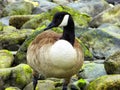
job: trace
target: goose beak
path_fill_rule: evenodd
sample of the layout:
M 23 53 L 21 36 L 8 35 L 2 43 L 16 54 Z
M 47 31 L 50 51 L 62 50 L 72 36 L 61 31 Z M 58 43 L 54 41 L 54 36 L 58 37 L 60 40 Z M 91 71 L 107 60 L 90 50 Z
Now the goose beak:
M 56 26 L 55 25 L 52 21 L 44 30 L 44 31 L 52 28 Z

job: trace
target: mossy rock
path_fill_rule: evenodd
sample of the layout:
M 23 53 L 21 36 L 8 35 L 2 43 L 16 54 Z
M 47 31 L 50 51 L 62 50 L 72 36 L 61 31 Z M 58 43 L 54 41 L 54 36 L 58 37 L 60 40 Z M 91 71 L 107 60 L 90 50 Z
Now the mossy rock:
M 90 23 L 90 26 L 93 27 L 97 27 L 104 23 L 118 24 L 120 25 L 120 18 L 119 20 L 120 16 L 120 4 L 116 5 L 115 6 L 108 9 L 99 14 L 94 18 L 93 19 Z
M 4 90 L 22 90 L 17 87 L 8 87 Z
M 18 30 L 14 27 L 10 26 L 5 26 L 3 29 L 3 31 L 1 31 L 0 36 L 0 43 L 1 41 L 0 45 L 0 49 L 5 49 L 12 50 L 13 51 L 18 50 L 19 47 L 30 34 L 32 34 L 33 30 L 29 29 L 24 29 Z
M 110 74 L 120 74 L 120 51 L 116 52 L 110 56 L 105 60 L 105 64 L 104 65 L 107 73 Z
M 98 78 L 93 81 L 88 85 L 87 90 L 120 90 L 120 75 L 119 74 L 117 75 L 106 75 Z
M 32 71 L 31 67 L 26 64 L 21 64 L 19 65 L 14 67 L 8 68 L 0 69 L 0 75 L 2 82 L 3 80 L 4 85 L 1 87 L 4 88 L 11 86 L 17 87 L 21 89 L 26 85 L 31 82 L 32 76 Z
M 9 25 L 16 27 L 18 29 L 20 29 L 22 25 L 32 18 L 36 16 L 34 15 L 14 15 L 12 16 L 11 16 L 9 21 Z
M 14 57 L 10 51 L 6 50 L 0 50 L 0 68 L 7 68 L 11 66 L 14 60 Z
M 36 29 L 40 24 L 41 23 L 46 20 L 50 20 L 50 22 L 56 12 L 63 11 L 69 12 L 72 16 L 73 17 L 75 22 L 79 25 L 84 27 L 87 26 L 91 19 L 91 17 L 86 14 L 79 13 L 79 12 L 71 8 L 64 6 L 56 6 L 56 7 L 47 12 L 37 15 L 36 17 L 25 23 L 22 27 L 23 28 L 31 28 Z
M 80 38 L 84 44 L 85 44 L 87 48 L 91 50 L 93 57 L 101 59 L 104 59 L 108 57 L 115 52 L 119 50 L 120 46 L 120 35 L 119 33 L 120 29 L 117 29 L 117 30 L 113 28 L 112 28 L 113 30 L 110 30 L 109 28 L 105 28 L 110 26 L 108 26 L 105 27 L 96 29 L 87 29 L 89 30 L 85 32 L 80 35 Z
M 3 13 L 2 16 L 6 16 L 19 15 L 27 15 L 32 13 L 33 6 L 34 5 L 28 2 L 23 2 L 25 1 L 21 2 L 17 2 L 9 4 L 3 9 Z

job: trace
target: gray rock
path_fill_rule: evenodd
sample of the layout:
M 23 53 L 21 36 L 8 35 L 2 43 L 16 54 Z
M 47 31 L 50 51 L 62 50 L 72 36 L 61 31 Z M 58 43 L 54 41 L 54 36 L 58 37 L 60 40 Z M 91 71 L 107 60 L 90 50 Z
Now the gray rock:
M 119 75 L 115 74 L 117 75 L 108 75 L 102 76 L 96 79 L 89 84 L 86 90 L 119 90 L 120 88 L 120 75 L 118 74 Z
M 9 21 L 10 17 L 8 16 L 6 17 L 0 18 L 0 22 L 4 25 L 8 25 L 7 26 L 9 25 Z
M 106 72 L 109 74 L 120 74 L 120 50 L 117 52 L 116 52 L 107 58 L 104 65 L 105 65 Z
M 119 5 L 115 5 L 115 6 L 108 9 L 102 12 L 93 18 L 94 19 L 90 22 L 90 26 L 93 27 L 99 27 L 101 24 L 106 23 L 116 24 L 120 25 L 120 5 L 118 4 Z
M 5 88 L 3 90 L 7 87 L 12 86 L 17 87 L 21 89 L 26 85 L 31 82 L 32 74 L 32 69 L 30 68 L 31 67 L 25 64 L 21 64 L 15 67 L 9 68 L 0 69 L 0 73 L 1 81 L 3 81 L 4 85 L 0 88 Z
M 67 4 L 67 6 L 71 7 L 77 10 L 82 13 L 86 13 L 91 16 L 93 17 L 100 13 L 101 12 L 107 9 L 108 8 L 110 8 L 109 4 L 103 0 L 81 0 L 73 3 Z
M 14 60 L 14 58 L 11 52 L 7 50 L 0 50 L 0 69 L 3 68 L 7 68 L 11 66 Z
M 90 48 L 91 51 L 94 57 L 100 59 L 104 59 L 108 57 L 114 53 L 115 52 L 119 50 L 120 48 L 120 36 L 119 31 L 120 33 L 120 29 L 117 25 L 113 25 L 109 24 L 110 25 L 104 25 L 106 26 L 96 29 L 90 29 L 86 32 L 82 34 L 81 34 L 80 38 L 87 47 Z
M 78 76 L 88 80 L 89 81 L 90 79 L 90 81 L 95 79 L 101 76 L 106 75 L 106 70 L 105 72 L 104 64 L 91 63 L 87 63 L 83 65 L 82 70 L 78 75 Z
M 34 14 L 38 14 L 44 12 L 46 12 L 52 9 L 57 6 L 59 5 L 45 0 L 40 0 L 39 2 L 39 6 L 35 8 L 34 8 L 32 13 Z

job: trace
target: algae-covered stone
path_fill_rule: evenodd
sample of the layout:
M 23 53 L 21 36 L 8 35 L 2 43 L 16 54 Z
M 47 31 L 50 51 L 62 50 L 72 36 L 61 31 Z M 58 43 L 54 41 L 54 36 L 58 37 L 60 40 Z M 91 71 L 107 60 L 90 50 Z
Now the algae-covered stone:
M 104 65 L 107 73 L 110 74 L 120 74 L 120 51 L 116 52 L 110 56 L 105 60 L 105 64 Z
M 7 50 L 0 50 L 0 68 L 7 68 L 11 66 L 13 62 L 14 58 L 11 52 Z
M 13 15 L 15 16 L 11 16 L 9 21 L 9 25 L 11 25 L 19 29 L 20 29 L 23 24 L 35 16 L 36 15 Z
M 104 23 L 118 24 L 120 25 L 120 5 L 119 4 L 115 6 L 111 8 L 110 8 L 99 14 L 90 22 L 90 26 L 93 27 L 97 27 Z
M 26 85 L 31 82 L 32 75 L 32 71 L 31 67 L 25 64 L 21 64 L 15 67 L 9 68 L 0 69 L 0 76 L 3 81 L 4 85 L 3 88 L 5 88 L 9 86 L 13 86 L 17 87 L 21 89 Z
M 106 25 L 106 26 L 96 29 L 91 29 L 86 32 L 82 34 L 81 34 L 80 38 L 87 47 L 90 48 L 92 53 L 95 58 L 103 59 L 108 57 L 112 54 L 120 49 L 120 36 L 119 31 L 120 33 L 120 28 L 117 26 L 113 26 L 118 28 L 119 29 L 110 28 L 112 29 L 108 28 L 112 26 L 113 25 Z
M 36 90 L 56 90 L 55 87 L 55 82 L 50 80 L 39 80 L 36 88 L 38 89 Z M 33 84 L 31 83 L 27 85 L 23 90 L 32 90 L 33 88 Z
M 75 2 L 67 4 L 67 6 L 71 7 L 79 11 L 79 12 L 86 13 L 89 15 L 93 17 L 100 13 L 101 12 L 111 7 L 110 6 L 105 0 L 78 0 Z
M 18 30 L 15 28 L 11 26 L 6 26 L 2 29 L 4 30 L 0 33 L 0 49 L 5 49 L 12 50 L 13 51 L 18 50 L 19 47 L 22 42 L 23 44 L 23 41 L 34 31 L 30 29 L 24 29 Z
M 7 16 L 18 15 L 27 15 L 32 13 L 33 6 L 34 5 L 28 2 L 23 2 L 25 1 L 21 2 L 17 2 L 9 4 L 3 9 L 3 16 Z
M 88 85 L 87 90 L 120 90 L 120 75 L 119 74 L 117 75 L 107 75 L 100 77 L 93 81 Z
M 56 12 L 63 11 L 69 12 L 72 16 L 73 17 L 75 22 L 79 25 L 83 26 L 87 26 L 89 21 L 91 20 L 91 17 L 86 14 L 82 14 L 71 8 L 64 6 L 56 6 L 56 7 L 52 9 L 48 12 L 47 13 L 43 13 L 30 20 L 23 25 L 22 28 L 33 28 L 33 29 L 37 28 L 40 24 L 42 22 L 46 20 L 51 20 Z
M 17 87 L 8 87 L 4 90 L 22 90 Z

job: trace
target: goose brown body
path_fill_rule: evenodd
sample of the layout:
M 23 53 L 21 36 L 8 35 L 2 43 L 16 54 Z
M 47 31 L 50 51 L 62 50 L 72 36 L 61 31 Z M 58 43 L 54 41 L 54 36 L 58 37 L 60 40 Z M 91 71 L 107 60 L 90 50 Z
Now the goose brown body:
M 27 55 L 27 61 L 28 63 L 33 69 L 35 71 L 38 73 L 42 74 L 46 77 L 50 77 L 65 78 L 70 78 L 70 77 L 78 72 L 83 63 L 83 53 L 80 45 L 78 41 L 76 39 L 74 44 L 73 47 L 75 50 L 77 55 L 76 56 L 77 60 L 73 61 L 76 63 L 70 68 L 65 68 L 67 69 L 60 67 L 56 67 L 58 66 L 53 65 L 50 59 L 49 52 L 51 47 L 56 41 L 60 40 L 61 36 L 61 35 L 53 31 L 49 30 L 47 31 L 45 31 L 37 36 L 32 42 L 29 46 L 28 48 Z

